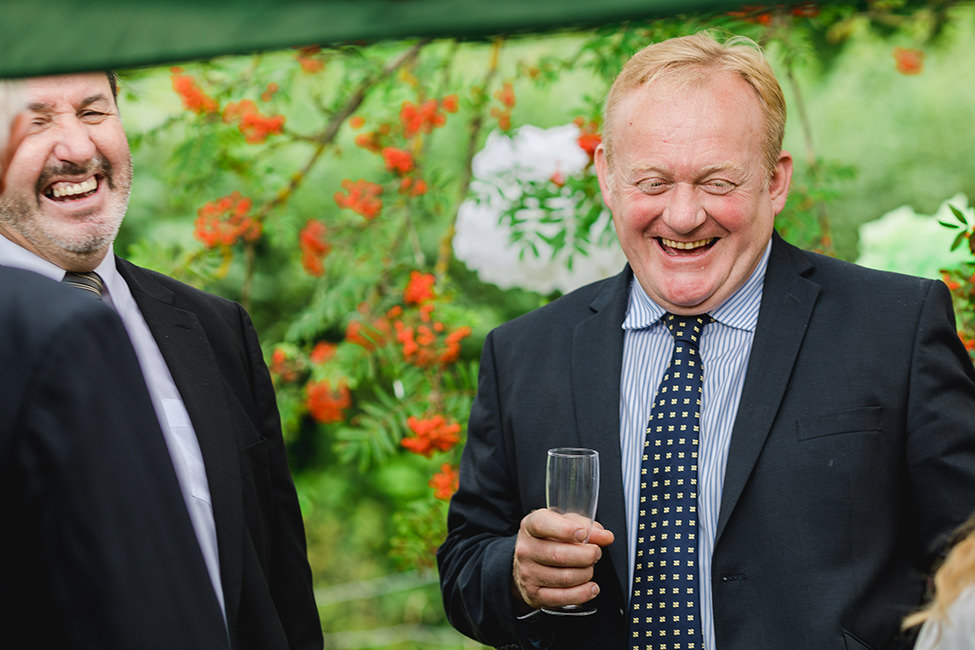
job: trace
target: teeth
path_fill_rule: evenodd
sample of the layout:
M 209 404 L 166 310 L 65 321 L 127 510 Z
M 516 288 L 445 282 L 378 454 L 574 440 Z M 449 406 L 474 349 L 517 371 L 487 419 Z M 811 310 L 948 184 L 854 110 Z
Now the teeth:
M 664 238 L 661 238 L 661 241 L 665 246 L 682 250 L 690 250 L 711 244 L 716 238 L 710 238 L 693 242 L 681 242 Z
M 97 188 L 97 183 L 96 178 L 92 177 L 80 183 L 58 183 L 52 187 L 52 196 L 55 198 L 78 195 L 93 191 Z

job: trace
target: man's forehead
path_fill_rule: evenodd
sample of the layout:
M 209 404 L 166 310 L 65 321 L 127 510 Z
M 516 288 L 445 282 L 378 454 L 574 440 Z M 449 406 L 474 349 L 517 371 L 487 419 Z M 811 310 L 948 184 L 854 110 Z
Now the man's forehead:
M 77 74 L 37 77 L 27 79 L 24 89 L 28 106 L 34 110 L 52 108 L 62 104 L 74 106 L 88 104 L 103 98 L 110 101 L 112 96 L 110 85 L 104 73 L 84 73 Z

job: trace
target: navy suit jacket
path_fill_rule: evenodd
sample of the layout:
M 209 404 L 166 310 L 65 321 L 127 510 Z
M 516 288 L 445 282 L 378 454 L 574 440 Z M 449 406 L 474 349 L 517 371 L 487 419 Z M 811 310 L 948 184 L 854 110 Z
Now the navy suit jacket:
M 4 496 L 4 528 L 0 541 L 0 621 L 9 645 L 21 642 L 32 648 L 72 648 L 78 650 L 217 650 L 228 647 L 226 630 L 136 358 L 118 315 L 93 296 L 27 271 L 0 267 L 0 491 Z
M 897 635 L 901 617 L 922 601 L 926 573 L 942 536 L 975 510 L 975 387 L 972 364 L 957 335 L 949 294 L 944 283 L 870 270 L 796 249 L 774 235 L 758 323 L 730 446 L 712 562 L 713 605 L 718 650 L 879 650 L 910 643 Z M 460 472 L 460 486 L 450 505 L 447 538 L 437 553 L 447 618 L 462 632 L 493 646 L 626 649 L 624 612 L 629 588 L 619 435 L 619 399 L 624 317 L 632 273 L 627 269 L 618 276 L 590 285 L 494 330 L 486 339 Z M 585 446 L 600 451 L 602 478 L 597 519 L 617 536 L 596 567 L 598 614 L 582 618 L 538 616 L 518 622 L 512 590 L 512 556 L 520 519 L 545 504 L 544 485 L 546 449 L 559 446 Z
M 199 440 L 211 494 L 228 625 L 234 650 L 317 650 L 323 647 L 322 631 L 314 598 L 303 524 L 285 450 L 274 391 L 251 319 L 239 304 L 196 289 L 168 277 L 116 258 L 118 269 L 125 280 L 171 372 Z

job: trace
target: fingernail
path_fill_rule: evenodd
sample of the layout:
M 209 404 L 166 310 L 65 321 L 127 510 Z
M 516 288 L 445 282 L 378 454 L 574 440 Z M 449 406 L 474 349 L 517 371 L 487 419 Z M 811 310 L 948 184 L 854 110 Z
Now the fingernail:
M 577 542 L 581 543 L 585 542 L 587 536 L 585 530 L 580 528 L 575 531 L 574 537 Z
M 597 596 L 599 594 L 600 590 L 598 585 L 594 583 L 591 590 L 593 597 Z

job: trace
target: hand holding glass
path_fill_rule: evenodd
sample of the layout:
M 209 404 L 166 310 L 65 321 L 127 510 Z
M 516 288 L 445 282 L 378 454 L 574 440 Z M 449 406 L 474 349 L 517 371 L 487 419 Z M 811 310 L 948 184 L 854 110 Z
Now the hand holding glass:
M 581 448 L 557 448 L 548 450 L 546 470 L 546 498 L 548 508 L 559 514 L 570 516 L 586 529 L 586 537 L 583 543 L 588 542 L 596 511 L 599 487 L 599 459 L 597 450 Z M 585 605 L 569 605 L 557 608 L 542 608 L 548 614 L 580 616 L 596 613 L 596 607 Z

